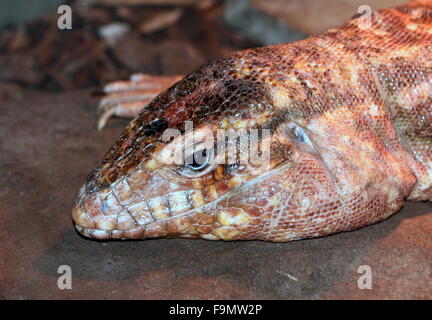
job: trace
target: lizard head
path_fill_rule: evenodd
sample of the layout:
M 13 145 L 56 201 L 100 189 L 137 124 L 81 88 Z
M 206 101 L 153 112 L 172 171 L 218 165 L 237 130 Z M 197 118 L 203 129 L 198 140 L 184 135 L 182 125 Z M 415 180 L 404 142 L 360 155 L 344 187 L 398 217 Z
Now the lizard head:
M 293 122 L 286 122 L 284 112 L 275 111 L 269 84 L 250 75 L 252 65 L 244 65 L 235 55 L 226 59 L 214 62 L 203 66 L 154 99 L 129 126 L 95 169 L 91 172 L 76 199 L 72 216 L 77 230 L 85 236 L 99 239 L 118 238 L 147 238 L 167 236 L 174 236 L 210 239 L 240 239 L 255 234 L 258 239 L 266 236 L 261 226 L 274 207 L 281 190 L 276 173 L 292 166 L 297 150 L 296 143 L 307 144 L 307 137 L 304 131 Z
M 368 122 L 351 108 L 356 103 L 364 103 L 365 99 L 358 99 L 355 92 L 357 84 L 339 80 L 343 78 L 363 80 L 361 76 L 350 76 L 351 69 L 316 46 L 305 46 L 269 47 L 236 53 L 227 58 L 203 66 L 158 96 L 131 122 L 118 140 L 88 177 L 76 199 L 72 215 L 77 230 L 85 236 L 98 239 L 137 239 L 161 237 L 179 237 L 218 240 L 256 239 L 274 241 L 283 241 L 320 236 L 344 230 L 350 230 L 384 218 L 400 207 L 409 187 L 398 184 L 407 173 L 368 128 L 358 124 Z

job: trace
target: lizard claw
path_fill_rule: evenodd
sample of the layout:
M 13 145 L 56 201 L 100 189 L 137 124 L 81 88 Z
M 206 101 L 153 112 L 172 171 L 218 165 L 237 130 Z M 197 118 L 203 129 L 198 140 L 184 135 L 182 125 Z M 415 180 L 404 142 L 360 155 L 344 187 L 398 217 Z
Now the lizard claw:
M 102 93 L 102 98 L 98 106 L 98 130 L 103 129 L 110 118 L 114 116 L 133 118 L 156 96 L 162 91 L 169 87 L 182 78 L 182 76 L 156 76 L 144 74 L 135 74 L 130 77 L 129 81 L 118 81 L 107 84 L 103 89 Z
M 98 112 L 99 116 L 98 117 L 97 130 L 102 130 L 106 125 L 108 121 L 112 116 L 116 115 L 116 105 L 110 104 L 99 104 L 98 108 Z

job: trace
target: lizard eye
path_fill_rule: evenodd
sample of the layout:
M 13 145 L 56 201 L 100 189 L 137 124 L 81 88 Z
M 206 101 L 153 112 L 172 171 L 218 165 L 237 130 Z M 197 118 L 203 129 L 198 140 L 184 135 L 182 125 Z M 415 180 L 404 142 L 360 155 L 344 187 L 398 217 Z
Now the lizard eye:
M 179 168 L 180 173 L 185 176 L 192 177 L 198 177 L 203 175 L 211 171 L 214 167 L 214 162 L 212 157 L 213 155 L 213 150 L 203 149 L 198 151 L 197 151 L 190 155 L 185 158 L 184 165 Z
M 185 167 L 186 167 L 194 171 L 199 171 L 203 170 L 208 166 L 208 162 L 207 151 L 203 150 L 204 151 L 200 151 L 196 152 L 187 158 L 185 162 Z

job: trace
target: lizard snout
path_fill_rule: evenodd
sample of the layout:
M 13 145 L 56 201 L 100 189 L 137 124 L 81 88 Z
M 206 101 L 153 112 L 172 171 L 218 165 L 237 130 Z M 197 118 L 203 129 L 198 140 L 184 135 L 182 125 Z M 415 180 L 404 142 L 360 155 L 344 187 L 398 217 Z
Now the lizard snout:
M 74 207 L 72 211 L 72 219 L 76 229 L 80 234 L 86 237 L 100 239 L 105 239 L 110 238 L 110 232 L 115 229 L 115 222 L 110 216 L 106 216 L 99 210 L 103 204 L 99 192 L 89 193 L 87 192 L 86 183 L 81 188 L 76 198 Z
M 108 239 L 129 237 L 132 238 L 140 238 L 142 233 L 139 227 L 127 208 L 122 204 L 111 188 L 90 192 L 87 184 L 83 184 L 76 198 L 74 207 L 72 211 L 72 219 L 75 225 L 76 230 L 83 236 L 96 239 Z
M 152 238 L 173 235 L 188 237 L 195 237 L 189 231 L 192 225 L 193 220 L 199 220 L 203 213 L 199 210 L 205 203 L 204 197 L 201 191 L 189 188 L 173 187 L 173 183 L 156 174 L 151 175 L 144 171 L 133 172 L 127 179 L 121 179 L 107 188 L 90 192 L 87 184 L 83 185 L 78 194 L 72 212 L 72 219 L 78 232 L 83 236 L 96 239 L 135 239 Z M 146 187 L 152 185 L 157 187 Z

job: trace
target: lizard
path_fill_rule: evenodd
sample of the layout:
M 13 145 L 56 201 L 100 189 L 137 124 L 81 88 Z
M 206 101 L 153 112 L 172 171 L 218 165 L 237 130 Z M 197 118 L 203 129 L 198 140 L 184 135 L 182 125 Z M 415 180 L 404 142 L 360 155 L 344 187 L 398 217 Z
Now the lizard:
M 400 210 L 406 201 L 426 201 L 432 198 L 432 0 L 414 0 L 402 6 L 372 12 L 369 17 L 359 14 L 341 26 L 296 42 L 239 51 L 201 66 L 186 77 L 135 75 L 131 80 L 107 84 L 101 105 L 102 113 L 100 127 L 112 116 L 135 116 L 115 143 L 87 178 L 76 198 L 71 216 L 78 232 L 86 237 L 97 239 L 143 239 L 165 237 L 197 238 L 209 240 L 256 240 L 280 242 L 319 237 L 360 228 L 383 220 Z M 268 161 L 263 165 L 240 162 L 236 156 L 231 163 L 212 161 L 210 155 L 224 158 L 225 153 L 210 143 L 203 152 L 201 137 L 216 136 L 220 130 L 240 132 L 242 137 L 252 129 L 262 130 L 257 139 L 249 138 L 249 145 L 237 139 L 230 145 L 238 148 L 236 155 L 243 154 L 248 146 L 257 145 L 260 154 L 266 153 Z M 177 151 L 184 155 L 181 163 L 174 163 L 170 156 Z M 176 129 L 179 134 L 168 139 L 162 139 L 167 131 Z M 184 124 L 189 121 L 193 124 L 193 131 L 186 130 Z M 186 143 L 194 146 L 185 151 Z M 223 140 L 221 146 L 230 144 Z

